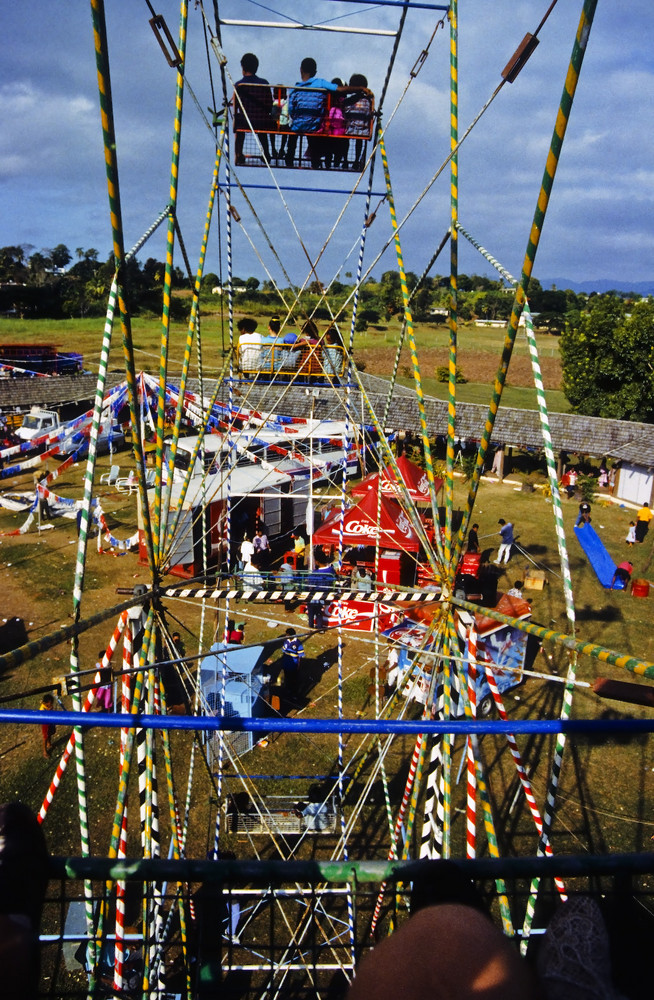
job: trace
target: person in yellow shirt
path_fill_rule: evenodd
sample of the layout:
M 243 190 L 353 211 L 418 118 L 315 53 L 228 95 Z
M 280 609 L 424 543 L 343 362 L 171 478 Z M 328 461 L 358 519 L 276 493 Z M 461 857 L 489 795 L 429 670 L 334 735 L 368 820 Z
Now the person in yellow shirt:
M 649 523 L 654 515 L 647 502 L 646 501 L 638 511 L 636 521 L 636 541 L 640 543 L 644 541 L 649 529 Z
M 291 537 L 294 544 L 294 550 L 296 558 L 296 566 L 298 570 L 302 570 L 304 568 L 305 558 L 306 543 L 302 535 L 292 533 Z

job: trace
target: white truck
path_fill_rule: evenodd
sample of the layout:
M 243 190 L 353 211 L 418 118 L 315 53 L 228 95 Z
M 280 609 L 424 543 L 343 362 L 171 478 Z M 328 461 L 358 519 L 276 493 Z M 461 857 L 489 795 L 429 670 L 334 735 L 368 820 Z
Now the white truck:
M 32 406 L 29 413 L 25 417 L 22 424 L 18 429 L 16 433 L 21 440 L 26 441 L 35 439 L 55 430 L 61 426 L 59 416 L 56 411 L 47 410 L 36 406 Z

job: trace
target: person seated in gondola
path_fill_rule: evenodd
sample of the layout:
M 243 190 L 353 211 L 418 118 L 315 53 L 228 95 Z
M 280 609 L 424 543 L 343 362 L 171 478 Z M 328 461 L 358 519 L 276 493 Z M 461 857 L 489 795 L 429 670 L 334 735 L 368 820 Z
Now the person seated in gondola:
M 288 101 L 292 135 L 288 137 L 286 156 L 286 166 L 293 166 L 297 144 L 298 133 L 307 135 L 307 143 L 312 167 L 317 170 L 321 165 L 322 145 L 319 135 L 324 127 L 327 105 L 327 91 L 336 93 L 339 89 L 338 85 L 317 76 L 317 64 L 312 57 L 303 58 L 300 68 L 301 79 L 290 92 Z
M 339 332 L 336 327 L 332 324 L 325 333 L 321 341 L 321 360 L 324 371 L 327 375 L 336 376 L 341 374 L 343 367 L 343 345 Z
M 370 134 L 370 124 L 372 112 L 372 96 L 368 90 L 368 80 L 363 74 L 353 74 L 350 78 L 349 84 L 350 88 L 365 88 L 366 92 L 360 89 L 350 94 L 343 99 L 343 111 L 345 122 L 345 135 L 369 138 Z M 357 138 L 355 145 L 355 153 L 353 165 L 354 170 L 362 171 L 363 166 L 363 157 L 364 143 L 363 138 Z
M 257 328 L 257 321 L 250 318 L 244 317 L 237 322 L 237 328 L 239 333 L 238 352 L 239 367 L 244 371 L 259 371 L 261 363 L 262 336 L 256 332 Z
M 234 107 L 235 154 L 235 164 L 240 165 L 246 164 L 243 149 L 245 134 L 251 130 L 257 132 L 265 161 L 269 160 L 269 146 L 267 133 L 275 126 L 272 116 L 272 95 L 268 80 L 256 76 L 259 64 L 257 56 L 252 53 L 245 53 L 241 60 L 241 69 L 244 77 L 235 84 Z
M 348 140 L 345 136 L 345 120 L 342 108 L 343 98 L 341 94 L 332 94 L 329 102 L 330 106 L 325 121 L 323 130 L 326 137 L 323 142 L 323 156 L 326 169 L 341 169 L 347 167 Z M 335 77 L 332 82 L 343 89 L 343 81 Z

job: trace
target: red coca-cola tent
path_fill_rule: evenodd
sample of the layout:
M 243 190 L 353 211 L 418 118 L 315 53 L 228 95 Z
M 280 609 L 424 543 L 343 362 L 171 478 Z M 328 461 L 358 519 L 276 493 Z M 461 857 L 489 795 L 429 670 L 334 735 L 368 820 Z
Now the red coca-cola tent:
M 376 491 L 369 491 L 361 501 L 344 513 L 343 536 L 344 545 L 348 547 L 358 545 L 375 545 L 378 537 L 381 548 L 414 552 L 420 550 L 420 542 L 406 514 L 397 502 L 388 499 L 382 494 L 379 506 L 379 522 L 378 518 L 378 495 Z M 313 544 L 326 545 L 338 545 L 341 528 L 341 513 L 339 509 L 312 534 Z
M 424 469 L 412 462 L 404 456 L 400 456 L 396 462 L 401 479 L 408 494 L 414 502 L 429 502 L 430 498 L 427 474 Z M 384 496 L 393 497 L 405 495 L 404 490 L 400 494 L 395 473 L 391 466 L 386 466 L 379 472 L 372 473 L 351 489 L 352 495 L 363 496 L 370 492 L 376 492 L 381 483 L 381 491 Z M 443 479 L 435 478 L 436 493 L 440 490 L 443 483 Z

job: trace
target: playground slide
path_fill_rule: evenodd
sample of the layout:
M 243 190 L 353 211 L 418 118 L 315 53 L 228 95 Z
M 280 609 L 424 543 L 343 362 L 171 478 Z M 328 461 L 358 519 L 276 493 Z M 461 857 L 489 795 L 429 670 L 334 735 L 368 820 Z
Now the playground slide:
M 616 567 L 615 563 L 590 523 L 574 528 L 576 537 L 585 553 L 599 581 L 604 588 L 609 589 Z M 620 580 L 616 580 L 614 589 L 624 589 L 624 583 Z

